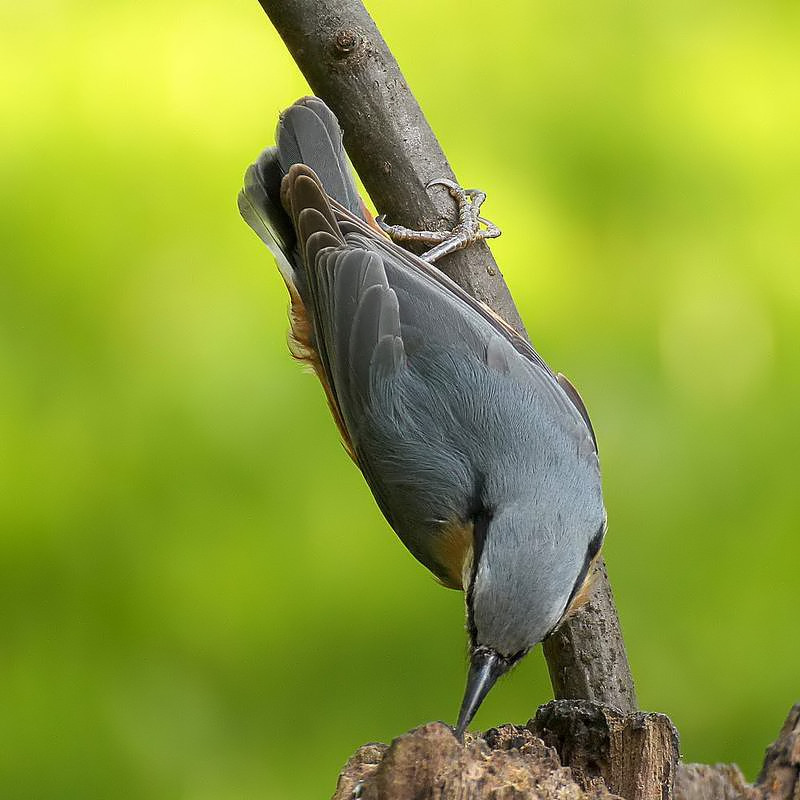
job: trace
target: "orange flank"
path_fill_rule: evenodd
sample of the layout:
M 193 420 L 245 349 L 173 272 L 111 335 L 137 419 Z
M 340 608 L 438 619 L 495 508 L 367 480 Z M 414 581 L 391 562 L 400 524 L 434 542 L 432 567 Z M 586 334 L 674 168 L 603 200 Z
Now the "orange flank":
M 288 344 L 291 355 L 297 360 L 311 367 L 319 380 L 325 392 L 328 405 L 341 436 L 342 442 L 346 451 L 352 460 L 358 465 L 351 442 L 330 384 L 328 382 L 317 351 L 313 345 L 312 335 L 313 327 L 306 310 L 305 306 L 293 281 L 281 271 L 290 297 Z
M 463 589 L 463 574 L 465 563 L 471 552 L 473 541 L 473 522 L 455 519 L 443 524 L 433 542 L 433 551 L 440 569 L 436 572 L 439 582 L 447 588 Z
M 568 619 L 572 618 L 576 612 L 585 605 L 588 601 L 596 581 L 600 574 L 597 568 L 597 562 L 601 552 L 598 552 L 590 564 L 587 574 L 580 589 L 576 594 L 566 611 L 559 625 Z

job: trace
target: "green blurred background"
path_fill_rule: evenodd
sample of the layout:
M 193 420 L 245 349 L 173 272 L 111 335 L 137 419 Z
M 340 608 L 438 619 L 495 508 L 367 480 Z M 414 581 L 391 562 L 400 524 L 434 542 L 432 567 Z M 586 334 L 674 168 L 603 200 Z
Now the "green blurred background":
M 453 720 L 464 685 L 465 645 L 461 596 L 440 588 L 395 539 L 340 445 L 317 384 L 286 355 L 286 295 L 270 256 L 238 217 L 235 200 L 243 169 L 272 138 L 277 112 L 308 90 L 255 0 L 198 1 L 1 0 L 0 5 L 0 253 L 0 795 L 4 798 L 324 798 L 332 793 L 338 769 L 358 744 L 390 738 L 430 719 Z M 488 190 L 486 212 L 505 232 L 493 247 L 540 352 L 581 388 L 598 430 L 610 523 L 606 553 L 643 709 L 667 712 L 678 726 L 687 760 L 739 762 L 751 779 L 799 690 L 798 489 L 800 347 L 800 6 L 792 2 L 505 2 L 407 2 L 369 4 L 462 181 Z M 489 696 L 475 724 L 524 721 L 552 695 L 539 650 Z

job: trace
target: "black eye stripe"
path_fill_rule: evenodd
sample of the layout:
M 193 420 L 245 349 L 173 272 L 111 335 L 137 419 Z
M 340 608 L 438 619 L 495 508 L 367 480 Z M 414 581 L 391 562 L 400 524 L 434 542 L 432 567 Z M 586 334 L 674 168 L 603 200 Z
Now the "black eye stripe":
M 485 507 L 484 502 L 484 476 L 480 474 L 476 476 L 470 507 L 470 512 L 469 516 L 473 524 L 473 548 L 470 580 L 466 595 L 467 617 L 467 624 L 471 641 L 475 643 L 477 632 L 473 612 L 473 589 L 476 575 L 486 540 L 489 524 L 493 516 L 493 510 Z
M 468 617 L 468 627 L 471 640 L 475 642 L 477 633 L 473 613 L 473 590 L 476 576 L 486 539 L 489 524 L 492 518 L 492 512 L 486 509 L 481 509 L 473 518 L 473 551 L 470 580 L 466 598 Z

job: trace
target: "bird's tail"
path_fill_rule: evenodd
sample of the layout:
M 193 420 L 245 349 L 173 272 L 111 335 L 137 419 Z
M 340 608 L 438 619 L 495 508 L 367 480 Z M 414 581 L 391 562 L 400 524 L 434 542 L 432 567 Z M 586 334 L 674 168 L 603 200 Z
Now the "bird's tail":
M 328 195 L 361 219 L 366 219 L 366 213 L 356 188 L 353 174 L 343 148 L 342 135 L 335 114 L 317 97 L 306 97 L 297 101 L 280 116 L 276 134 L 276 146 L 266 149 L 246 172 L 244 187 L 239 194 L 238 205 L 243 218 L 273 252 L 285 281 L 297 284 L 294 266 L 296 254 L 296 238 L 290 219 L 281 204 L 280 195 L 281 182 L 291 166 L 299 163 L 307 165 L 316 173 Z

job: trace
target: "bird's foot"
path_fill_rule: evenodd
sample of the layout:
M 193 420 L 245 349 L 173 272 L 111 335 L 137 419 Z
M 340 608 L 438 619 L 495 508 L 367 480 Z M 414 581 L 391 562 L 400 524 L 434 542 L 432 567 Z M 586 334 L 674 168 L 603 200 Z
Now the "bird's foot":
M 443 256 L 463 248 L 477 241 L 498 237 L 502 234 L 498 227 L 478 214 L 487 194 L 477 189 L 464 189 L 455 182 L 442 178 L 430 181 L 425 189 L 435 185 L 445 186 L 453 198 L 457 201 L 459 222 L 449 231 L 422 231 L 414 230 L 398 225 L 387 225 L 384 214 L 376 218 L 376 223 L 396 243 L 418 243 L 435 245 L 420 256 L 423 260 L 432 263 Z

